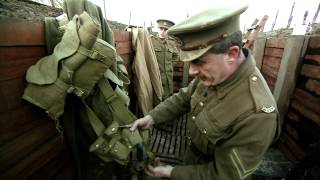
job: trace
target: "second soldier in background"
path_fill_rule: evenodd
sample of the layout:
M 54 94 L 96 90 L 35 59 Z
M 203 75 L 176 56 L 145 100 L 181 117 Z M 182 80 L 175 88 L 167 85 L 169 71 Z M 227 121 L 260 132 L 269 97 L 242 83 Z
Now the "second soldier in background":
M 167 35 L 167 31 L 170 27 L 174 25 L 175 24 L 171 21 L 163 19 L 158 19 L 160 20 L 157 20 L 159 31 L 157 35 L 156 36 L 152 35 L 151 34 L 152 43 L 154 47 L 155 52 L 158 63 L 161 76 L 162 85 L 164 90 L 164 94 L 162 98 L 162 100 L 164 100 L 173 94 L 173 69 L 175 62 L 179 60 L 178 53 L 178 51 L 172 38 L 168 37 Z M 161 103 L 157 101 L 155 105 Z

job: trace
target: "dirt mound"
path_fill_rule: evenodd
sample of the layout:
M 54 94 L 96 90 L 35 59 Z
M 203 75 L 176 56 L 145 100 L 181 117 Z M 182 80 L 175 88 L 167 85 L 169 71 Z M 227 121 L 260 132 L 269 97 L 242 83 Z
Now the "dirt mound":
M 32 1 L 24 0 L 1 0 L 0 3 L 0 19 L 4 19 L 9 18 L 24 20 L 36 22 L 43 21 L 45 17 L 52 16 L 50 17 L 55 17 L 60 15 L 63 13 L 63 9 L 55 8 L 37 3 Z
M 62 14 L 63 10 L 60 8 L 55 8 L 35 2 L 28 0 L 1 0 L 0 3 L 0 20 L 2 19 L 6 19 L 10 18 L 14 19 L 23 20 L 34 22 L 39 22 L 44 21 L 45 16 L 46 17 L 56 17 Z M 111 29 L 114 30 L 124 30 L 127 26 L 127 25 L 113 21 L 109 21 L 108 19 L 108 25 L 109 23 Z

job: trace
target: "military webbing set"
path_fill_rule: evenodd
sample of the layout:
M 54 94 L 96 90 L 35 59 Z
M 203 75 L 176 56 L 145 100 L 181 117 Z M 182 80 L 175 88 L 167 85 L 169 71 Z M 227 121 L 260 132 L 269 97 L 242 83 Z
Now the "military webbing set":
M 143 164 L 148 158 L 152 158 L 152 154 L 145 148 L 148 140 L 148 131 L 137 131 L 131 132 L 127 125 L 133 122 L 137 118 L 128 110 L 129 99 L 125 92 L 121 89 L 124 83 L 129 83 L 124 66 L 120 67 L 117 75 L 109 69 L 119 58 L 114 47 L 103 40 L 98 38 L 100 27 L 98 23 L 85 12 L 80 15 L 76 15 L 64 27 L 65 31 L 60 42 L 56 45 L 52 54 L 41 59 L 34 65 L 29 68 L 26 75 L 26 79 L 29 83 L 22 98 L 46 110 L 49 116 L 58 122 L 58 118 L 64 113 L 65 104 L 65 100 L 68 94 L 73 94 L 80 98 L 85 108 L 85 114 L 97 138 L 90 146 L 90 151 L 96 154 L 101 159 L 106 162 L 114 161 L 122 165 L 127 165 L 128 161 L 136 160 L 140 162 L 135 164 L 135 170 L 141 170 Z M 102 121 L 88 102 L 88 97 L 93 95 L 96 92 L 100 92 L 107 107 L 98 107 L 101 109 L 107 109 L 111 111 L 111 116 L 105 117 L 109 122 Z M 137 154 L 144 156 L 137 158 Z

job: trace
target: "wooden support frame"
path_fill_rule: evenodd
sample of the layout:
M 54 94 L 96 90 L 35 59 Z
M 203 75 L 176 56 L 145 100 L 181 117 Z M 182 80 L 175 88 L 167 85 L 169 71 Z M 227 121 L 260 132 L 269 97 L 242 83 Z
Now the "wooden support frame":
M 256 63 L 256 65 L 260 71 L 261 69 L 263 60 L 265 49 L 266 41 L 268 40 L 265 38 L 259 38 L 255 40 L 253 48 L 253 53 Z
M 287 41 L 282 58 L 278 75 L 273 94 L 277 104 L 280 116 L 281 122 L 282 123 L 289 106 L 290 100 L 294 91 L 295 86 L 297 78 L 300 72 L 302 60 L 305 53 L 307 49 L 309 38 L 308 36 L 301 35 L 291 36 Z

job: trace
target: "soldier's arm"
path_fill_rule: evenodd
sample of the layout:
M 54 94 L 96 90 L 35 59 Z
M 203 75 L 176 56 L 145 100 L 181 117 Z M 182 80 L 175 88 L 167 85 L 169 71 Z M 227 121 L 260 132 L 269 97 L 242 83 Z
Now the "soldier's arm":
M 253 173 L 257 168 L 262 159 L 263 156 L 269 146 L 272 142 L 274 138 L 277 125 L 276 117 L 276 113 L 270 114 L 260 113 L 249 117 L 236 124 L 232 128 L 238 131 L 234 134 L 229 134 L 226 141 L 220 144 L 220 142 L 215 144 L 214 160 L 206 164 L 183 166 L 175 166 L 171 174 L 171 178 L 175 180 L 195 180 L 193 179 L 201 180 L 214 179 L 221 180 L 219 179 L 228 180 L 245 179 Z M 219 137 L 209 137 L 209 141 L 213 142 L 217 141 Z
M 156 124 L 159 123 L 172 120 L 186 113 L 190 110 L 190 101 L 192 93 L 193 93 L 196 86 L 199 81 L 198 79 L 194 79 L 187 87 L 180 89 L 180 91 L 179 92 L 174 94 L 161 103 L 148 113 L 150 114 Z

